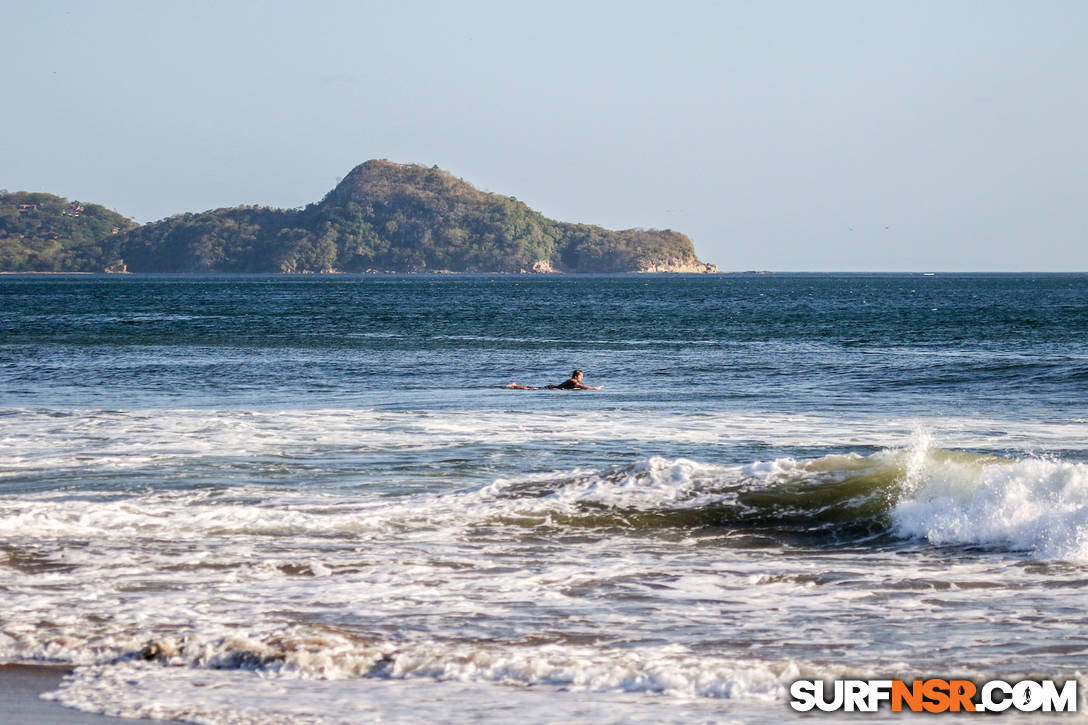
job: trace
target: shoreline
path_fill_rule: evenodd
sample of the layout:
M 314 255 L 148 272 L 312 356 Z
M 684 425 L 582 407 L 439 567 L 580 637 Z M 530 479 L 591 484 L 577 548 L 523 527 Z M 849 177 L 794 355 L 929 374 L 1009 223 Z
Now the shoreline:
M 73 709 L 54 701 L 40 698 L 42 694 L 58 689 L 64 677 L 72 671 L 71 667 L 59 665 L 29 665 L 8 664 L 0 666 L 0 712 L 12 722 L 40 725 L 120 725 L 137 722 L 142 720 L 119 718 Z
M 631 270 L 619 272 L 574 272 L 558 271 L 540 272 L 523 270 L 516 272 L 508 271 L 472 272 L 438 269 L 414 271 L 380 270 L 369 270 L 354 272 L 347 272 L 340 270 L 280 272 L 231 272 L 217 271 L 133 272 L 129 271 L 119 272 L 100 271 L 96 272 L 82 271 L 42 271 L 38 270 L 20 271 L 0 271 L 0 275 L 44 275 L 67 276 L 77 275 L 96 276 L 106 275 L 115 276 L 137 275 L 180 276 L 273 276 L 284 277 L 307 276 L 485 276 L 507 276 L 512 277 L 529 276 L 540 277 L 650 275 L 730 275 L 739 273 L 727 271 L 712 270 Z M 743 274 L 776 274 L 773 272 L 747 272 Z

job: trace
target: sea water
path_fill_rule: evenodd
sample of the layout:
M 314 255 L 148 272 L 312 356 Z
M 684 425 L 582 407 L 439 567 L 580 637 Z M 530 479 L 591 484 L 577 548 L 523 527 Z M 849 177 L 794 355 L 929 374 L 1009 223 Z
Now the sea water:
M 0 276 L 0 663 L 64 663 L 76 668 L 53 698 L 86 711 L 207 723 L 506 722 L 776 722 L 790 717 L 788 687 L 796 678 L 1073 678 L 1088 684 L 1088 275 L 329 276 L 32 276 Z M 511 390 L 500 386 L 559 384 L 577 367 L 602 391 Z

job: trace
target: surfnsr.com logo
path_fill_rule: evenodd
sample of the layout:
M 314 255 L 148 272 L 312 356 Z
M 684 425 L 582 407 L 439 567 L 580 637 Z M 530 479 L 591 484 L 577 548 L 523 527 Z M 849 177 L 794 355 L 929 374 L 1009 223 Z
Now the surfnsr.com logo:
M 796 680 L 790 687 L 790 706 L 796 711 L 807 712 L 815 709 L 826 712 L 876 712 L 886 703 L 894 713 L 905 711 L 920 713 L 967 712 L 991 713 L 1012 710 L 1022 712 L 1077 712 L 1077 682 L 1071 679 L 1060 684 L 1052 680 L 988 681 L 979 686 L 968 680 L 931 678 L 926 680 L 838 680 L 828 683 L 821 680 Z

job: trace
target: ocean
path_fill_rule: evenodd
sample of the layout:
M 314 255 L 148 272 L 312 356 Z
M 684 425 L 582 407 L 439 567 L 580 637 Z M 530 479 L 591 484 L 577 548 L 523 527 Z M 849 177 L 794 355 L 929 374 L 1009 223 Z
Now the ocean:
M 1088 684 L 1088 275 L 736 274 L 692 276 L 308 276 L 4 275 L 0 281 L 0 662 L 65 664 L 75 669 L 51 698 L 87 712 L 210 723 L 774 723 L 794 718 L 789 689 L 796 679 L 1052 678 Z M 577 367 L 599 391 L 517 390 L 501 386 L 559 384 Z M 849 715 L 851 723 L 911 718 L 887 712 Z

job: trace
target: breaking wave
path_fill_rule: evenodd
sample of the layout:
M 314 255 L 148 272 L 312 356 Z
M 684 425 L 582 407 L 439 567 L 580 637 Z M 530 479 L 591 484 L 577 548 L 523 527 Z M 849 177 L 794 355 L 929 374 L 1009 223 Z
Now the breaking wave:
M 602 471 L 586 469 L 497 480 L 484 486 L 453 492 L 361 500 L 348 494 L 238 487 L 229 490 L 155 491 L 121 498 L 110 492 L 73 499 L 62 490 L 0 500 L 0 536 L 199 540 L 215 537 L 371 537 L 487 525 L 540 534 L 563 528 L 648 532 L 661 529 L 712 530 L 772 537 L 781 544 L 798 537 L 809 542 L 849 542 L 875 536 L 925 540 L 935 545 L 971 545 L 1006 548 L 1040 559 L 1088 561 L 1088 465 L 1043 458 L 1013 458 L 936 448 L 928 434 L 918 433 L 910 445 L 869 454 L 847 453 L 800 460 L 788 457 L 736 466 L 656 457 Z
M 763 618 L 784 617 L 800 595 L 828 621 L 839 621 L 844 591 L 823 573 L 823 555 L 799 570 L 769 570 L 766 556 L 713 568 L 717 539 L 746 548 L 804 546 L 896 553 L 882 546 L 954 546 L 1031 559 L 1088 563 L 1088 466 L 1055 459 L 999 456 L 939 448 L 922 432 L 905 447 L 801 459 L 786 457 L 734 466 L 658 456 L 604 470 L 580 469 L 502 479 L 459 491 L 380 497 L 257 486 L 181 491 L 34 493 L 0 499 L 0 565 L 11 574 L 12 612 L 0 629 L 0 662 L 65 662 L 79 667 L 54 698 L 82 709 L 139 717 L 181 717 L 209 722 L 250 722 L 234 702 L 214 702 L 218 681 L 229 698 L 254 696 L 255 722 L 276 722 L 265 704 L 281 699 L 288 720 L 294 683 L 339 681 L 359 689 L 377 681 L 512 685 L 513 697 L 534 697 L 535 688 L 588 693 L 645 693 L 677 698 L 765 703 L 780 701 L 792 679 L 828 672 L 781 649 L 743 661 L 720 655 L 713 642 L 659 644 L 653 638 L 655 617 L 695 616 L 702 602 L 715 602 L 710 620 L 721 623 L 731 597 L 733 626 L 764 604 Z M 492 622 L 522 622 L 519 632 L 537 631 L 538 612 L 553 606 L 576 621 L 521 640 Z M 672 577 L 668 558 L 688 556 L 701 563 L 684 576 Z M 597 639 L 603 622 L 632 638 Z M 926 592 L 932 581 L 904 583 L 909 591 Z M 850 575 L 864 583 L 868 569 L 857 568 Z M 688 547 L 705 534 L 710 548 Z M 587 567 L 595 551 L 608 556 Z

